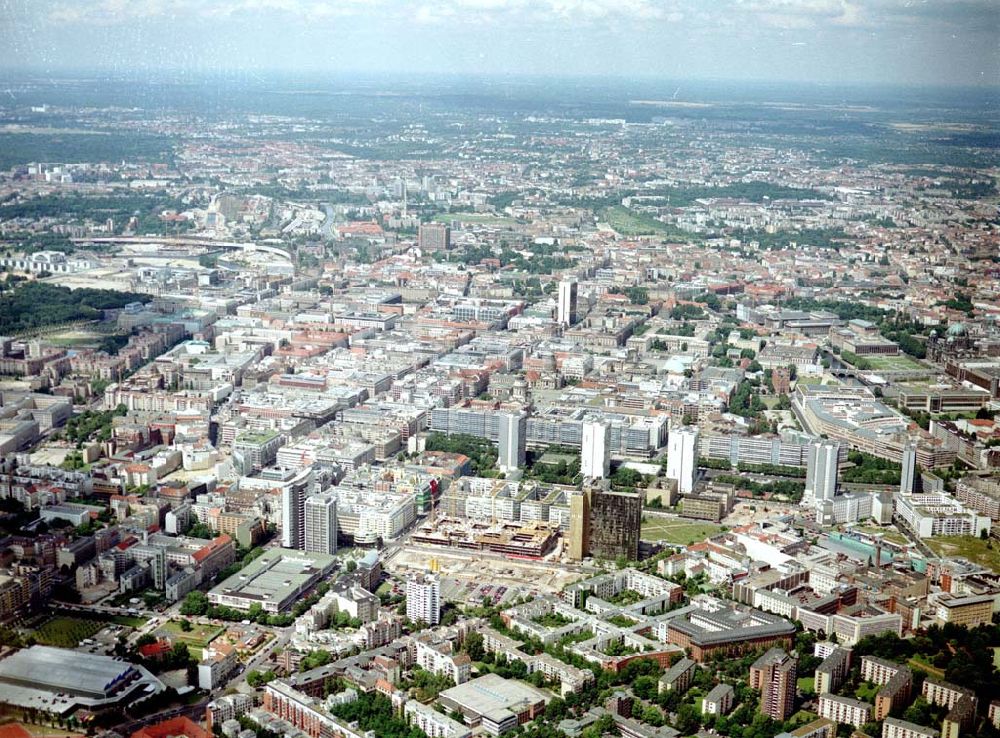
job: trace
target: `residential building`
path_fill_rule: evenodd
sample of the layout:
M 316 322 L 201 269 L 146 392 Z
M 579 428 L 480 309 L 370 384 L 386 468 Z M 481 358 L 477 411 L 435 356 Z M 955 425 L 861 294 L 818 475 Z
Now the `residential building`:
M 783 721 L 794 712 L 794 705 L 796 692 L 797 656 L 789 654 L 780 648 L 771 648 L 751 665 L 749 680 L 750 687 L 761 691 L 760 712 L 776 721 Z
M 857 728 L 872 720 L 873 706 L 869 703 L 851 698 L 829 694 L 819 695 L 817 712 L 822 717 L 840 723 L 852 725 Z
M 437 625 L 440 621 L 440 580 L 438 576 L 433 574 L 413 575 L 407 580 L 405 590 L 407 618 L 413 622 L 422 622 L 428 625 Z
M 712 688 L 704 698 L 702 704 L 702 715 L 726 715 L 732 710 L 735 700 L 735 692 L 732 686 L 724 683 L 720 683 Z

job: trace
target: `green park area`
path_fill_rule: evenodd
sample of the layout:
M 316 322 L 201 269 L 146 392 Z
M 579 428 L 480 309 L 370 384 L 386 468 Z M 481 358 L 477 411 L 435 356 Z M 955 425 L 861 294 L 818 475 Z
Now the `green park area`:
M 667 518 L 656 518 L 649 515 L 642 524 L 641 539 L 653 542 L 660 541 L 671 544 L 688 545 L 699 542 L 722 531 L 722 526 L 710 523 L 700 523 L 682 522 Z
M 619 234 L 625 237 L 665 234 L 671 230 L 669 226 L 653 217 L 618 205 L 605 208 L 600 212 L 600 218 Z
M 925 543 L 938 555 L 944 558 L 950 558 L 961 557 L 995 571 L 1000 571 L 1000 547 L 991 541 L 969 536 L 941 536 L 923 539 Z
M 894 356 L 890 355 L 881 355 L 865 356 L 864 358 L 868 363 L 873 371 L 922 371 L 928 368 L 906 354 L 902 353 Z
M 160 628 L 159 632 L 167 636 L 174 642 L 181 642 L 187 645 L 191 654 L 195 659 L 200 658 L 201 651 L 214 639 L 224 631 L 223 627 L 211 625 L 202 625 L 195 623 L 189 623 L 191 630 L 185 630 L 180 621 L 172 620 Z

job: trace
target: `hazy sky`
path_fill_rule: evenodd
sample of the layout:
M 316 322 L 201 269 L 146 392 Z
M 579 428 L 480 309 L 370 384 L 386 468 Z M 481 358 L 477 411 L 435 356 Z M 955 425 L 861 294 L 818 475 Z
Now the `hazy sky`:
M 54 71 L 77 68 L 140 69 L 166 68 L 195 74 L 213 70 L 277 70 L 568 74 L 837 82 L 883 82 L 1000 85 L 1000 0 L 0 0 L 0 68 L 31 67 Z

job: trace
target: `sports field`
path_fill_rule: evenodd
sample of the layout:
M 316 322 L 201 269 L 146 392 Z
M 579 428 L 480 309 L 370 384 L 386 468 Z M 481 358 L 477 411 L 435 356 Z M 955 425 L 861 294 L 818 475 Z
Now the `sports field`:
M 642 524 L 641 539 L 649 541 L 661 541 L 672 544 L 689 545 L 699 542 L 722 531 L 722 526 L 710 523 L 679 521 L 667 518 L 660 518 L 649 516 Z

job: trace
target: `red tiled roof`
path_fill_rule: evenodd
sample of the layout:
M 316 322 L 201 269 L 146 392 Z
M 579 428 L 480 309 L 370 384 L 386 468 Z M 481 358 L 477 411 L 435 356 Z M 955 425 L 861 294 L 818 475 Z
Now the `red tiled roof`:
M 131 738 L 179 738 L 184 735 L 188 738 L 212 738 L 210 733 L 189 718 L 181 716 L 169 719 L 141 729 L 133 733 Z

